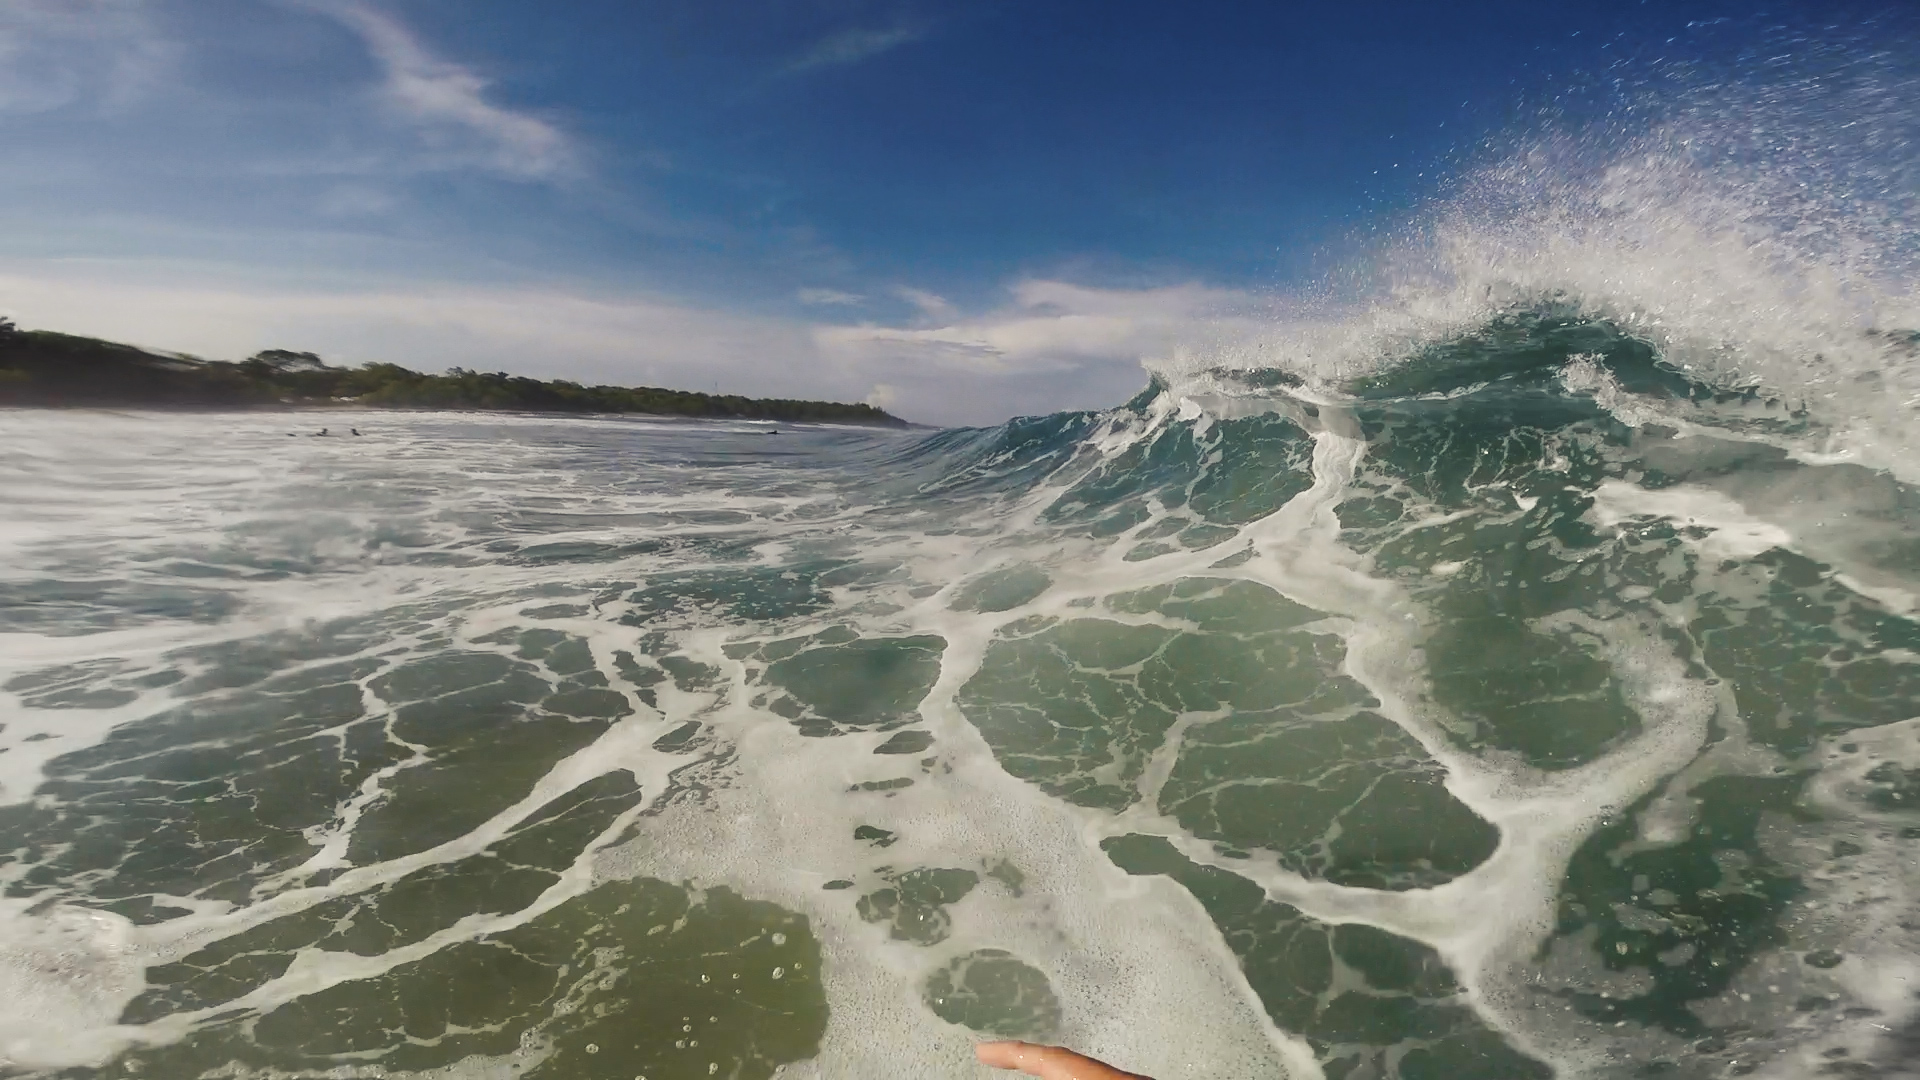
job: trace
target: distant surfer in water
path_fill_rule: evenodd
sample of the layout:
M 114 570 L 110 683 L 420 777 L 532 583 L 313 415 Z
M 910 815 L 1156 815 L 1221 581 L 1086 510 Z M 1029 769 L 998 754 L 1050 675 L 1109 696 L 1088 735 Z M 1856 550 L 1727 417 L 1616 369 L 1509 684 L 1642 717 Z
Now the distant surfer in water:
M 1003 1041 L 976 1045 L 976 1057 L 984 1064 L 1000 1069 L 1014 1070 L 1045 1080 L 1152 1080 L 1138 1074 L 1125 1072 L 1063 1048 L 1016 1041 Z
M 329 433 L 329 428 L 324 427 L 317 432 L 315 437 L 326 437 Z

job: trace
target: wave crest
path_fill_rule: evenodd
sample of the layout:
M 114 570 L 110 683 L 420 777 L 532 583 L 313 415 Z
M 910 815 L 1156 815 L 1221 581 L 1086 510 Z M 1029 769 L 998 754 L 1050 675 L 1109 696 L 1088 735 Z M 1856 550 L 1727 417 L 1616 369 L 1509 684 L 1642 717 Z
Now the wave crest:
M 1321 398 L 1451 391 L 1480 381 L 1550 375 L 1577 353 L 1598 353 L 1630 392 L 1694 401 L 1758 400 L 1808 414 L 1800 450 L 1906 473 L 1920 454 L 1920 280 L 1920 69 L 1898 54 L 1803 40 L 1777 44 L 1773 61 L 1724 79 L 1657 65 L 1596 121 L 1549 121 L 1524 136 L 1503 140 L 1369 254 L 1307 295 L 1278 301 L 1266 332 L 1231 345 L 1189 349 L 1148 363 L 1175 395 L 1255 395 L 1276 389 Z

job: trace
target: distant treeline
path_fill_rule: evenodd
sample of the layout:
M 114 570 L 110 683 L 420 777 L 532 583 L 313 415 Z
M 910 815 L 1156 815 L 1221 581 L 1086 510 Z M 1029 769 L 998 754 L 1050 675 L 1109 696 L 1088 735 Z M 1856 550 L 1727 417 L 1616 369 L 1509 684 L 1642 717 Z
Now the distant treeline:
M 904 422 L 871 405 L 782 399 L 761 399 L 644 387 L 591 386 L 455 368 L 439 375 L 417 372 L 395 364 L 376 363 L 354 368 L 331 366 L 312 353 L 270 350 L 238 363 L 152 353 L 132 346 L 45 331 L 21 331 L 0 319 L 0 405 L 201 408 L 237 408 L 283 405 L 349 405 L 395 408 L 512 410 L 581 413 L 622 413 L 898 425 Z

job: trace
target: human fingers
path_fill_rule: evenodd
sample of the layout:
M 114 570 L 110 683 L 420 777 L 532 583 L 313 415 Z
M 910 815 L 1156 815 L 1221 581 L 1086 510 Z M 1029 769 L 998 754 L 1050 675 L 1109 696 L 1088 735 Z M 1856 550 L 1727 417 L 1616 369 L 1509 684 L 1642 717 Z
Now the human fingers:
M 1062 1048 L 1014 1041 L 977 1044 L 976 1056 L 983 1063 L 996 1068 L 1015 1070 L 1046 1080 L 1150 1080 L 1144 1077 L 1122 1071 L 1095 1060 Z

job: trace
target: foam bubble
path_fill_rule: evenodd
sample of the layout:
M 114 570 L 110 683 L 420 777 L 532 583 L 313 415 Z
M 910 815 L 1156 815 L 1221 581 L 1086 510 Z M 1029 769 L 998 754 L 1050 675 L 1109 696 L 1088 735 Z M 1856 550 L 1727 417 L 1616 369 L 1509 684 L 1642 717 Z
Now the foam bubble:
M 114 1027 L 123 1008 L 144 986 L 145 958 L 138 953 L 129 920 L 113 913 L 64 905 L 45 907 L 10 899 L 0 903 L 0 999 L 9 1003 L 0 1020 L 0 1058 L 27 1068 L 103 1064 L 125 1045 L 123 1040 L 102 1035 Z

